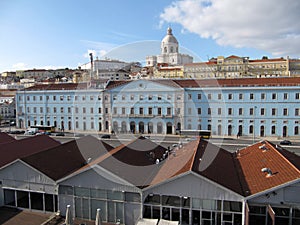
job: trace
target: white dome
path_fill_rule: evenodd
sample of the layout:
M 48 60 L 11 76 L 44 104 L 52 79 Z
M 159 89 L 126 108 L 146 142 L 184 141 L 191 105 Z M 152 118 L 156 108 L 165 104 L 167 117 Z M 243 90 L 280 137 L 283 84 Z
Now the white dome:
M 170 43 L 174 43 L 178 44 L 178 43 L 177 39 L 173 36 L 172 31 L 172 30 L 169 26 L 167 30 L 167 35 L 163 38 L 162 43 L 166 43 L 164 44 Z

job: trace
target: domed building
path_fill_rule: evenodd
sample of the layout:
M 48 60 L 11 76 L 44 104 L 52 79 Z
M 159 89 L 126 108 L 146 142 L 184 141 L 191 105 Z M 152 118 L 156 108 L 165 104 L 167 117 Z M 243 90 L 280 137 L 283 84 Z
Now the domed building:
M 193 61 L 193 57 L 189 55 L 179 53 L 179 44 L 175 36 L 173 35 L 172 30 L 170 27 L 168 27 L 166 36 L 162 39 L 161 46 L 161 54 L 156 56 L 147 56 L 146 59 L 147 66 L 156 66 L 157 64 L 172 65 L 182 65 L 188 63 L 192 63 Z

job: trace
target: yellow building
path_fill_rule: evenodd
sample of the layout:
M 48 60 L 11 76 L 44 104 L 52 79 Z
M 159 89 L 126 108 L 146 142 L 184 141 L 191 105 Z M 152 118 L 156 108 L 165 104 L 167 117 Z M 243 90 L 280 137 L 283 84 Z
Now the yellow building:
M 165 67 L 159 67 L 155 69 L 154 69 L 153 73 L 153 77 L 156 78 L 172 78 L 170 79 L 177 78 L 184 78 L 184 73 L 183 66 L 167 66 Z

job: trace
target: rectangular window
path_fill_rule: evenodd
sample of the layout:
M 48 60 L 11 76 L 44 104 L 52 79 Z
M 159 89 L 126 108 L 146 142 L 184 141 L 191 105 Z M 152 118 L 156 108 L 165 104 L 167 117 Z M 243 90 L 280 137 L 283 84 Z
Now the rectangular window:
M 201 108 L 199 108 L 197 109 L 199 116 L 201 113 Z
M 249 110 L 249 115 L 254 115 L 254 110 L 255 109 L 251 108 Z
M 41 102 L 43 100 L 43 96 L 39 96 Z
M 284 97 L 283 95 L 284 100 L 287 100 L 288 98 L 288 93 L 284 93 Z
M 92 96 L 90 96 L 90 101 L 93 101 L 94 99 L 94 97 Z
M 105 113 L 108 114 L 109 112 L 108 108 L 105 108 Z
M 261 100 L 265 100 L 265 93 L 261 93 Z
M 36 96 L 33 96 L 33 101 L 36 101 Z
M 90 112 L 91 114 L 94 113 L 94 109 L 93 111 L 94 108 L 90 108 Z
M 67 100 L 70 101 L 71 100 L 71 96 L 67 96 Z
M 68 113 L 71 113 L 71 107 L 68 107 Z
M 130 100 L 134 100 L 134 95 L 131 95 L 130 98 Z
M 218 115 L 221 115 L 222 113 L 222 108 L 218 108 Z
M 127 98 L 126 97 L 125 95 L 122 95 L 122 99 L 123 101 Z
M 218 100 L 221 100 L 222 98 L 222 96 L 219 92 L 218 96 Z
M 295 116 L 299 116 L 299 108 L 296 108 L 295 111 Z
M 87 108 L 83 107 L 82 112 L 85 113 L 86 113 L 86 109 Z
M 100 113 L 102 113 L 102 109 L 100 108 L 98 108 L 98 113 L 102 114 Z
M 188 100 L 191 100 L 192 99 L 192 95 L 190 94 L 188 94 Z
M 260 112 L 261 111 L 260 115 L 261 114 L 262 116 L 265 115 L 265 108 L 261 108 Z
M 61 95 L 60 98 L 61 102 L 62 100 L 63 102 L 64 96 Z
M 134 115 L 134 109 L 133 106 L 130 110 L 130 114 Z
M 202 97 L 201 94 L 198 94 L 198 100 L 201 100 Z
M 82 96 L 82 101 L 85 101 L 86 99 L 86 97 L 84 96 Z
M 277 94 L 276 93 L 272 93 L 272 100 L 278 99 L 277 98 Z
M 283 115 L 286 116 L 288 115 L 288 110 L 289 109 L 285 108 L 283 110 Z
M 277 109 L 276 108 L 272 108 L 272 116 L 276 116 L 277 113 Z
M 254 94 L 252 93 L 251 92 L 249 97 L 251 101 L 252 100 L 254 99 Z
M 167 115 L 171 115 L 172 114 L 171 109 L 171 107 L 168 107 L 167 110 Z
M 239 95 L 239 100 L 242 100 L 243 98 L 243 94 L 241 92 Z
M 239 108 L 239 115 L 243 115 L 243 108 Z
M 47 107 L 46 110 L 47 113 L 50 113 L 50 107 Z
M 232 115 L 232 110 L 233 112 L 232 108 L 228 108 L 228 115 Z
M 113 114 L 117 114 L 117 107 L 113 107 Z
M 122 107 L 122 115 L 125 115 L 126 113 L 126 108 L 124 107 Z
M 212 94 L 208 94 L 207 97 L 210 101 L 212 98 Z
M 158 115 L 161 115 L 162 114 L 162 110 L 161 107 L 158 107 Z
M 43 107 L 40 107 L 40 113 L 43 113 Z
M 190 108 L 188 108 L 188 114 L 191 115 L 192 113 L 192 109 Z
M 144 98 L 143 94 L 142 96 L 141 94 L 139 97 L 140 100 L 143 100 Z
M 62 106 L 60 109 L 61 114 L 62 113 L 64 112 L 64 108 Z
M 152 100 L 153 98 L 152 94 L 151 96 L 150 94 L 148 97 L 148 100 Z
M 211 115 L 211 108 L 208 108 L 208 115 Z
M 55 106 L 53 109 L 53 113 L 56 113 L 57 111 Z
M 148 110 L 148 114 L 150 115 L 154 114 L 153 113 L 152 107 L 149 107 Z
M 53 101 L 56 101 L 56 96 L 53 96 Z
M 300 99 L 300 94 L 299 93 L 295 93 L 295 99 L 298 100 Z
M 233 99 L 233 95 L 231 94 L 232 93 L 228 94 L 228 99 L 231 100 Z
M 158 95 L 158 100 L 161 100 L 162 98 L 162 96 L 160 95 Z
M 142 115 L 144 114 L 144 110 L 143 107 L 140 107 L 139 110 L 139 114 Z
M 181 100 L 181 95 L 177 95 L 177 100 Z
M 33 107 L 33 113 L 36 113 L 37 112 L 36 107 Z

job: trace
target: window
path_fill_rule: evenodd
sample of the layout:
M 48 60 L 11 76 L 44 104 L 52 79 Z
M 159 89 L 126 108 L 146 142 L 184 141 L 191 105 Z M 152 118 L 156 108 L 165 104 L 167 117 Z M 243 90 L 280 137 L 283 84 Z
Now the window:
M 62 106 L 60 109 L 61 114 L 62 113 L 64 112 L 64 108 Z
M 126 113 L 126 108 L 124 107 L 122 107 L 122 114 L 125 115 Z
M 201 113 L 201 108 L 199 108 L 197 109 L 199 116 Z
M 82 101 L 85 101 L 86 99 L 86 97 L 84 96 L 82 96 Z
M 43 100 L 43 96 L 39 96 L 41 102 Z
M 271 133 L 272 135 L 276 134 L 276 126 L 274 124 L 271 128 Z
M 53 101 L 56 101 L 56 96 L 53 96 Z
M 177 95 L 177 100 L 181 100 L 181 95 Z
M 272 116 L 276 116 L 277 113 L 277 109 L 276 108 L 272 108 Z
M 239 100 L 242 100 L 243 98 L 243 94 L 241 92 L 239 95 Z
M 209 100 L 212 99 L 212 94 L 208 94 L 207 97 Z
M 75 113 L 79 113 L 79 111 L 78 107 L 75 107 Z
M 275 100 L 277 98 L 277 94 L 276 93 L 272 93 L 272 100 Z
M 287 100 L 288 98 L 288 93 L 284 93 L 284 97 L 283 95 L 284 100 Z
M 64 96 L 62 94 L 60 97 L 61 102 L 62 101 L 64 100 Z
M 192 113 L 192 109 L 190 108 L 188 108 L 188 114 L 191 115 Z
M 101 113 L 102 112 L 101 108 L 98 108 L 98 113 Z
M 70 101 L 71 100 L 71 96 L 67 96 L 67 100 Z
M 168 107 L 167 110 L 167 115 L 171 115 L 172 114 L 171 111 L 171 107 Z
M 198 94 L 198 100 L 201 100 L 202 97 L 201 94 Z
M 132 114 L 133 116 L 134 112 L 134 108 L 132 108 L 134 107 L 130 108 L 130 114 Z
M 158 115 L 161 115 L 162 114 L 162 110 L 161 107 L 158 107 Z
M 252 100 L 254 99 L 254 94 L 252 93 L 251 92 L 249 97 L 251 101 Z
M 102 99 L 100 95 L 98 96 L 98 100 L 101 100 Z
M 265 108 L 261 108 L 260 112 L 261 111 L 260 115 L 261 114 L 262 116 L 265 115 Z
M 37 112 L 36 107 L 33 107 L 33 113 L 36 113 Z
M 188 94 L 188 100 L 191 100 L 192 99 L 192 95 L 190 94 Z
M 231 94 L 232 93 L 228 94 L 228 99 L 231 100 L 233 99 L 233 95 Z
M 153 110 L 152 107 L 149 107 L 148 110 L 148 114 L 151 115 L 153 114 Z
M 300 98 L 300 94 L 299 93 L 295 93 L 295 99 L 299 100 Z
M 158 95 L 158 100 L 161 100 L 162 98 L 162 96 L 160 95 Z
M 208 115 L 211 115 L 211 108 L 208 108 Z
M 94 113 L 94 109 L 93 111 L 94 108 L 90 108 L 90 112 L 91 114 Z
M 86 108 L 84 106 L 82 110 L 84 114 L 85 112 L 86 114 Z
M 221 115 L 222 113 L 222 108 L 218 108 L 218 115 Z
M 249 110 L 249 115 L 254 115 L 254 110 L 255 109 L 251 108 Z
M 285 108 L 283 110 L 283 115 L 286 116 L 288 115 L 288 110 L 289 109 Z
M 94 99 L 94 97 L 92 96 L 90 96 L 90 101 L 93 101 Z
M 295 111 L 295 116 L 299 116 L 299 108 L 296 108 Z
M 228 108 L 228 115 L 232 115 L 232 108 Z
M 71 113 L 71 107 L 68 107 L 68 113 Z M 47 111 L 48 111 L 48 110 L 47 109 Z
M 167 100 L 171 100 L 172 99 L 171 95 L 167 95 Z
M 139 114 L 142 115 L 144 114 L 144 111 L 142 107 L 140 107 L 139 110 Z
M 148 97 L 148 100 L 152 100 L 153 98 L 152 94 L 151 96 L 150 94 Z
M 117 107 L 113 107 L 113 114 L 117 114 Z
M 239 108 L 239 115 L 243 115 L 243 108 Z
M 105 108 L 105 112 L 107 115 L 109 111 L 108 108 Z
M 139 97 L 140 100 L 143 100 L 144 98 L 143 94 L 142 96 L 141 94 Z
M 261 93 L 261 100 L 265 100 L 265 93 Z
M 53 113 L 56 113 L 57 111 L 55 106 L 53 109 Z
M 117 100 L 117 95 L 114 95 L 113 98 L 113 100 Z
M 33 101 L 36 101 L 36 96 L 33 96 Z

